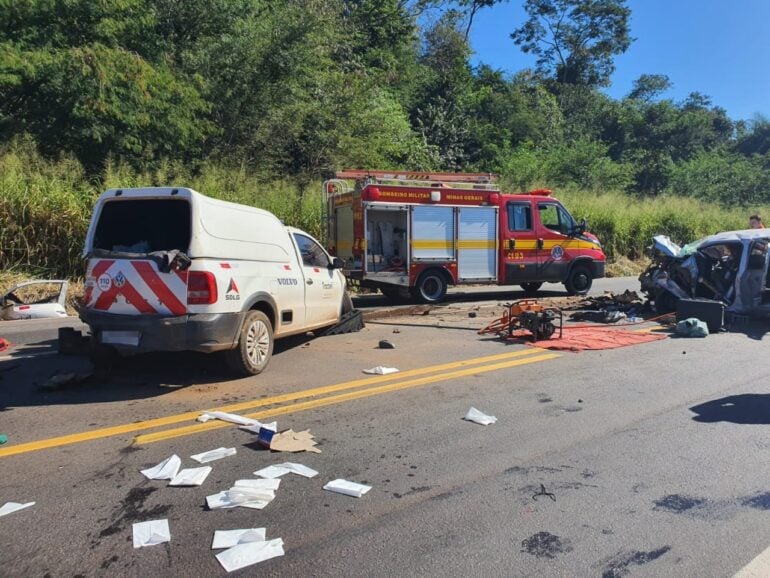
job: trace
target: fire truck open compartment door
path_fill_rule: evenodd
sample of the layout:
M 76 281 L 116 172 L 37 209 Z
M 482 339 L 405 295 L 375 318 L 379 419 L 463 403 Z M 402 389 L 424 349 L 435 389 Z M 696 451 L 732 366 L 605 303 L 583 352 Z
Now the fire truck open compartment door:
M 369 205 L 365 207 L 366 265 L 367 278 L 371 280 L 379 280 L 389 283 L 404 285 L 408 284 L 407 267 L 407 243 L 408 211 L 405 205 Z
M 430 260 L 451 261 L 455 259 L 455 229 L 454 208 L 437 206 L 414 206 L 412 213 L 412 233 L 411 238 L 412 256 L 413 260 Z
M 497 207 L 460 207 L 458 219 L 458 276 L 460 280 L 495 280 L 497 276 L 498 249 L 497 244 L 498 229 Z

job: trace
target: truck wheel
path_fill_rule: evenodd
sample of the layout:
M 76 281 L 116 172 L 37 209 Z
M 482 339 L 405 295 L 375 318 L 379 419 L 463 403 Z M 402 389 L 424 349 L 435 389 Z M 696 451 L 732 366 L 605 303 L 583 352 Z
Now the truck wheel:
M 416 288 L 419 300 L 424 303 L 431 304 L 438 303 L 444 300 L 448 287 L 444 274 L 437 270 L 433 269 L 423 273 L 418 280 Z
M 564 284 L 569 295 L 586 295 L 592 286 L 592 276 L 590 270 L 585 265 L 577 265 L 573 267 L 564 283 Z
M 262 311 L 252 310 L 246 314 L 237 345 L 234 349 L 225 352 L 227 365 L 235 373 L 241 376 L 257 375 L 265 369 L 272 355 L 274 343 L 272 326 L 268 318 Z
M 539 290 L 543 284 L 542 282 L 527 282 L 520 285 L 521 287 L 527 295 L 535 294 Z

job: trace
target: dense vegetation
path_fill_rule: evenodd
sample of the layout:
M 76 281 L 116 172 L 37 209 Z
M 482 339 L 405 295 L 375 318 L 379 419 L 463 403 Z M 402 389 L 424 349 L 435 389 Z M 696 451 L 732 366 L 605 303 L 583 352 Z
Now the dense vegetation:
M 663 97 L 670 84 L 665 75 L 643 75 L 624 99 L 615 100 L 602 93 L 613 70 L 613 58 L 632 44 L 626 0 L 523 0 L 530 18 L 512 33 L 511 51 L 519 49 L 537 56 L 537 68 L 510 76 L 485 66 L 471 67 L 467 34 L 474 15 L 499 0 L 184 0 L 115 0 L 0 0 L 0 268 L 33 264 L 48 272 L 77 275 L 79 251 L 90 207 L 98 191 L 108 185 L 189 184 L 206 193 L 270 208 L 292 223 L 316 232 L 320 229 L 319 182 L 329 172 L 344 167 L 490 171 L 501 174 L 508 189 L 542 186 L 567 190 L 566 200 L 575 213 L 586 217 L 612 253 L 636 257 L 651 233 L 668 232 L 680 240 L 744 224 L 748 209 L 770 202 L 770 121 L 759 117 L 749 122 L 732 119 L 703 94 L 694 93 L 680 103 Z

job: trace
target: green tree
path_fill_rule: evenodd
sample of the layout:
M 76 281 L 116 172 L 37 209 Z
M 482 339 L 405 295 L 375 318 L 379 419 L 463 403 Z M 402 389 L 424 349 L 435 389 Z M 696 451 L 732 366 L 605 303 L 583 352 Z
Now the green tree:
M 629 32 L 630 9 L 626 7 L 625 0 L 525 0 L 524 7 L 528 15 L 528 20 L 511 34 L 512 39 L 526 53 L 534 54 L 537 58 L 537 67 L 540 72 L 551 77 L 560 83 L 590 86 L 607 86 L 614 68 L 613 57 L 626 51 L 632 41 Z

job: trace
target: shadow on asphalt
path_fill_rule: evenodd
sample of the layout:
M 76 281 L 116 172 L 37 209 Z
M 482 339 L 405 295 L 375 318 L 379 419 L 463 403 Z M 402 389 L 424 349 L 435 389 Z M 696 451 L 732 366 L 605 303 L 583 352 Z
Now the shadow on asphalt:
M 122 358 L 112 369 L 97 373 L 86 355 L 62 355 L 57 352 L 57 339 L 32 343 L 9 351 L 7 356 L 0 360 L 0 412 L 27 406 L 48 406 L 62 404 L 84 404 L 145 399 L 161 396 L 190 386 L 212 384 L 237 379 L 227 371 L 220 355 L 189 352 L 151 353 Z M 274 357 L 311 341 L 313 336 L 301 335 L 278 340 L 275 345 Z M 71 373 L 89 377 L 77 383 L 67 384 L 57 388 L 46 388 L 45 385 L 53 375 Z
M 770 332 L 770 320 L 764 319 L 754 319 L 750 320 L 746 320 L 741 323 L 732 323 L 727 330 L 731 333 L 738 333 L 746 335 L 750 339 L 760 341 Z
M 697 415 L 693 417 L 694 421 L 706 423 L 728 422 L 737 424 L 756 425 L 770 425 L 770 394 L 737 394 L 710 401 L 692 407 L 689 409 Z

